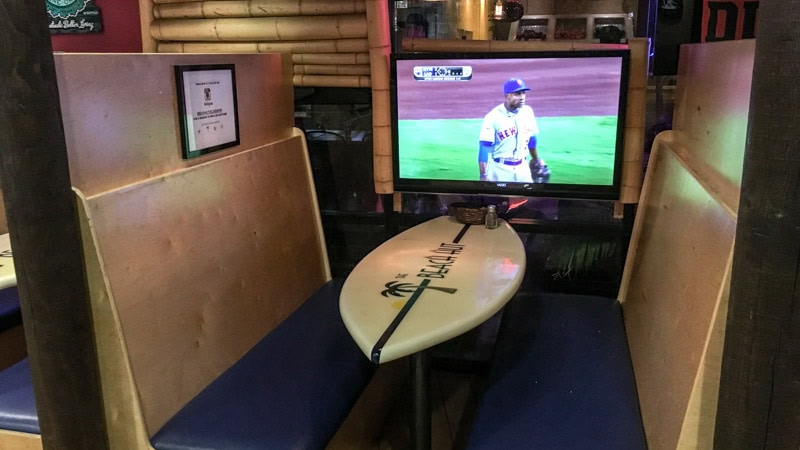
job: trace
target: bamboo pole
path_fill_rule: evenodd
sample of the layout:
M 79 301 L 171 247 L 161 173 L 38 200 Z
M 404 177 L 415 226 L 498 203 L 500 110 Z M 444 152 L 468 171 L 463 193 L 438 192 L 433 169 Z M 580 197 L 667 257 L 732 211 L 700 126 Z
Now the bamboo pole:
M 392 150 L 389 82 L 390 78 L 389 61 L 389 56 L 391 52 L 390 35 L 390 22 L 388 12 L 388 6 L 386 0 L 366 0 L 366 11 L 372 88 L 373 130 L 373 168 L 375 191 L 379 194 L 393 194 Z
M 186 42 L 167 42 L 158 44 L 158 52 L 165 53 L 298 53 L 308 54 L 325 53 L 364 53 L 368 52 L 367 38 L 361 39 L 339 39 L 308 41 L 258 42 Z
M 626 122 L 624 132 L 624 141 L 625 145 L 623 155 L 622 182 L 620 197 L 621 203 L 638 203 L 641 192 L 643 180 L 643 161 L 645 126 L 648 48 L 648 38 L 635 38 L 627 40 L 631 53 L 627 94 Z
M 292 54 L 292 60 L 294 64 L 317 64 L 328 65 L 341 64 L 345 65 L 360 64 L 370 64 L 370 55 L 367 53 L 325 53 L 321 54 Z
M 295 64 L 293 67 L 294 74 L 299 75 L 361 75 L 370 76 L 370 65 L 340 65 L 304 64 Z
M 158 43 L 157 50 L 160 53 L 259 53 L 258 43 L 254 42 L 244 43 L 219 43 L 215 42 L 207 43 L 196 43 L 196 44 L 176 42 Z
M 153 3 L 149 0 L 139 0 L 139 9 L 140 25 L 142 44 L 142 53 L 152 53 L 157 51 L 157 41 L 150 35 L 150 24 L 153 19 Z
M 277 17 L 207 19 L 190 19 L 154 20 L 150 27 L 150 33 L 153 38 L 160 41 L 269 41 L 360 38 L 367 36 L 367 23 L 364 15 L 341 15 L 331 16 Z
M 620 49 L 629 48 L 624 44 L 605 44 L 576 41 L 559 42 L 551 41 L 509 41 L 477 40 L 404 38 L 401 44 L 403 51 L 434 52 L 488 52 L 534 50 L 550 50 L 554 51 L 569 50 L 587 50 Z
M 197 18 L 248 17 L 323 15 L 354 14 L 363 14 L 365 10 L 364 0 L 341 0 L 337 1 L 325 0 L 232 0 L 218 1 L 195 1 L 159 4 L 153 7 L 153 16 L 158 19 Z
M 365 88 L 371 86 L 370 77 L 365 76 L 347 75 L 294 75 L 293 80 L 294 86 L 327 87 L 344 87 Z

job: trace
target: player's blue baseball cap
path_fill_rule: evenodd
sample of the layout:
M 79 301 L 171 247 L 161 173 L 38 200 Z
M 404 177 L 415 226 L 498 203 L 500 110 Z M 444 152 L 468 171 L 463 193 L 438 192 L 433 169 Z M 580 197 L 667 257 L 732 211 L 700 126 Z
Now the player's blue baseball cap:
M 517 92 L 531 90 L 525 85 L 524 81 L 518 78 L 512 78 L 505 82 L 503 87 L 504 95 Z

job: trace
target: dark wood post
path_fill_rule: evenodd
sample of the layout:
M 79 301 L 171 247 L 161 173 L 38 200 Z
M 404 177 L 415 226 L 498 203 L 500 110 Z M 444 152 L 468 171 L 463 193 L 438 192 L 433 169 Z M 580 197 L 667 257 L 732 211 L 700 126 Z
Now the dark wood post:
M 4 0 L 0 12 L 0 168 L 0 174 L 20 294 L 22 313 L 44 449 L 107 449 L 95 350 L 92 336 L 91 319 L 76 209 L 71 189 L 54 63 L 44 0 Z
M 800 448 L 800 84 L 800 10 L 795 2 L 784 0 L 760 1 L 748 130 L 734 257 L 714 445 L 715 449 L 779 449 Z

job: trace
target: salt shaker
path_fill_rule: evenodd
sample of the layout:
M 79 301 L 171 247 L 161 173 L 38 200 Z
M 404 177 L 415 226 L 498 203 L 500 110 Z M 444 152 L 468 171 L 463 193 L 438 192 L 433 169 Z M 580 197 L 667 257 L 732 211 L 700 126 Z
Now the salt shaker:
M 485 218 L 485 224 L 486 228 L 493 229 L 498 227 L 498 217 L 496 207 L 495 205 L 488 205 L 487 212 Z

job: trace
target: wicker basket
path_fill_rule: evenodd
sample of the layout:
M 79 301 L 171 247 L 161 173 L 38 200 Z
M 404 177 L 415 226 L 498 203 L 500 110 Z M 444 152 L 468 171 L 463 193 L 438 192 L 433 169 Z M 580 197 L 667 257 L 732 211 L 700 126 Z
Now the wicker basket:
M 483 224 L 485 221 L 485 216 L 487 211 L 487 207 L 463 202 L 459 202 L 450 204 L 448 209 L 451 216 L 453 216 L 459 223 L 476 225 L 474 224 Z

